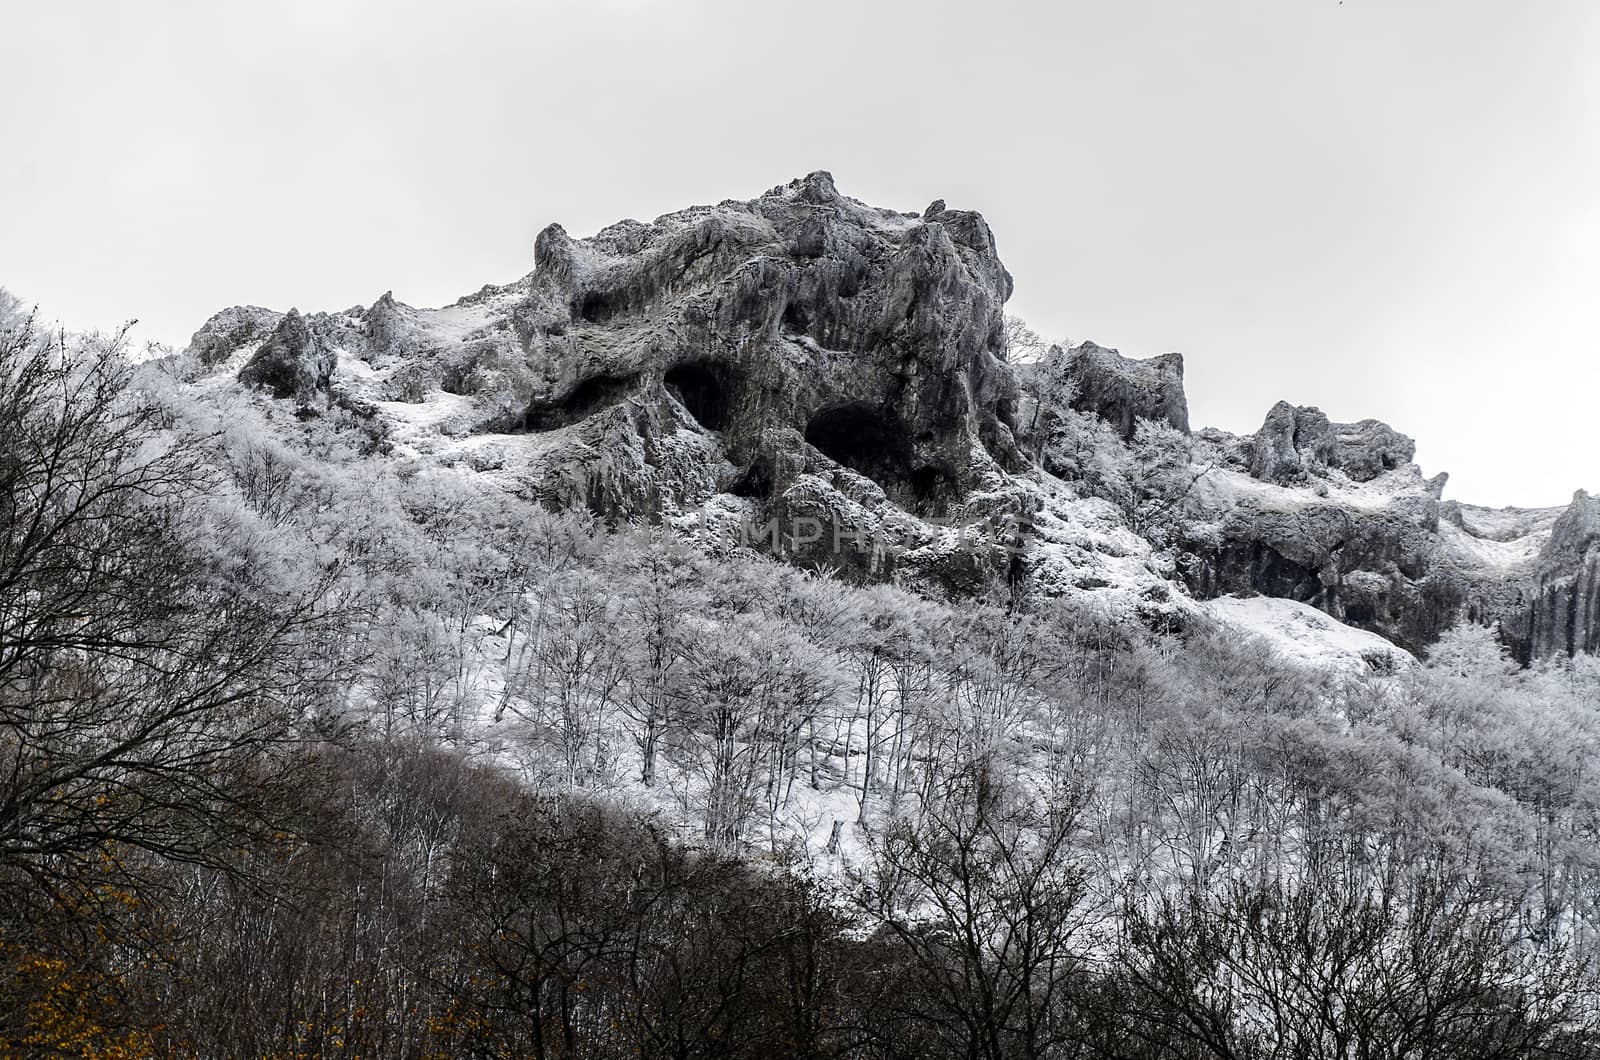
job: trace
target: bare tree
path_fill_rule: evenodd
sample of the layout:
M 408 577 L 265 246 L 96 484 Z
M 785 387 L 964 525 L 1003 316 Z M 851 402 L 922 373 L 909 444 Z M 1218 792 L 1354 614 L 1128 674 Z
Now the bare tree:
M 299 719 L 320 688 L 301 644 L 327 617 L 320 610 L 329 575 L 312 565 L 297 592 L 261 586 L 241 571 L 230 541 L 206 515 L 205 492 L 215 482 L 196 441 L 172 431 L 164 407 L 135 388 L 118 340 L 48 341 L 25 322 L 0 332 L 0 854 L 0 903 L 13 909 L 73 907 L 75 897 L 108 881 L 132 888 L 141 861 L 200 862 L 271 832 L 262 794 L 274 784 Z
M 1371 888 L 1326 876 L 1300 885 L 1228 885 L 1211 892 L 1193 890 L 1127 910 L 1121 964 L 1132 989 L 1125 1006 L 1129 1025 L 1159 1056 L 1266 1057 L 1512 1057 L 1588 1055 L 1587 1047 L 1568 1035 L 1580 1024 L 1584 970 L 1558 955 L 1540 955 L 1520 947 L 1511 936 L 1515 912 L 1465 876 L 1421 872 Z
M 1039 806 L 997 780 L 986 763 L 978 763 L 952 781 L 926 810 L 920 827 L 902 819 L 872 842 L 870 867 L 856 880 L 860 910 L 893 938 L 917 983 L 903 995 L 904 1016 L 934 1031 L 944 1054 L 994 1059 L 1058 1057 L 1081 1033 L 1073 995 L 1084 977 L 1091 911 L 1086 901 L 1085 876 L 1070 853 L 1079 807 L 1075 801 Z
M 701 613 L 707 600 L 688 549 L 657 535 L 638 534 L 631 537 L 616 565 L 629 590 L 621 606 L 620 620 L 610 632 L 611 649 L 622 659 L 625 676 L 620 705 L 640 760 L 640 782 L 651 787 L 656 781 L 658 758 L 663 741 L 674 726 L 691 634 L 683 616 Z
M 612 713 L 621 694 L 626 668 L 612 646 L 610 633 L 618 618 L 618 609 L 601 574 L 581 567 L 550 582 L 536 604 L 540 616 L 522 621 L 533 640 L 531 650 L 520 657 L 521 666 L 508 673 L 508 688 L 520 697 L 509 701 L 510 708 L 535 726 L 537 738 L 557 751 L 563 780 L 568 786 L 577 786 L 605 772 L 605 747 Z

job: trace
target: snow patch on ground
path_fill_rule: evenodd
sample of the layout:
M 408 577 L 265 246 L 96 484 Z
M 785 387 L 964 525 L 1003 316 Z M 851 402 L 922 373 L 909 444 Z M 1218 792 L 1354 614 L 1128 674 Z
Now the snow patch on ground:
M 497 320 L 502 319 L 507 308 L 505 297 L 500 297 L 472 303 L 460 303 L 436 309 L 416 310 L 416 323 L 436 345 L 443 347 L 457 345 L 491 327 Z
M 415 456 L 436 450 L 442 436 L 452 427 L 464 429 L 473 417 L 474 407 L 470 398 L 437 391 L 430 393 L 425 401 L 418 403 L 376 400 L 373 404 L 391 427 L 393 440 L 398 450 L 407 455 Z
M 1224 597 L 1209 601 L 1202 606 L 1219 622 L 1265 640 L 1283 657 L 1312 666 L 1358 672 L 1392 672 L 1415 664 L 1416 658 L 1379 635 L 1349 626 L 1306 604 L 1287 599 L 1259 597 Z

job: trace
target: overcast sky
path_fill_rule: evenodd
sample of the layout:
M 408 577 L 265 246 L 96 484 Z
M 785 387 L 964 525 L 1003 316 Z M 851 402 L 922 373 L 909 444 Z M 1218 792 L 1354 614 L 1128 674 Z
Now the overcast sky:
M 1049 337 L 1090 338 L 1133 355 L 1184 352 L 1193 422 L 1251 432 L 1276 399 L 1318 405 L 1337 420 L 1377 416 L 1418 438 L 1424 470 L 1451 472 L 1450 496 L 1491 504 L 1553 505 L 1600 481 L 1600 5 L 1593 0 L 1125 0 L 959 3 L 924 0 L 453 2 L 0 2 L 0 284 L 69 325 L 107 327 L 137 316 L 146 335 L 178 345 L 216 309 L 238 303 L 323 310 L 370 302 L 388 288 L 409 304 L 436 305 L 531 269 L 533 236 L 551 220 L 584 235 L 624 216 L 650 218 L 685 205 L 751 196 L 816 168 L 831 170 L 843 192 L 877 205 L 919 210 L 935 197 L 985 214 L 1017 283 L 1012 308 Z

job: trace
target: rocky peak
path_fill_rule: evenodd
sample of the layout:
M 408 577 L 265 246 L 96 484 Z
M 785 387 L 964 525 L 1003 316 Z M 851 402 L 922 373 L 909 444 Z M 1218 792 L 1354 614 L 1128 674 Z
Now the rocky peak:
M 1328 467 L 1336 457 L 1336 439 L 1329 418 L 1317 408 L 1292 406 L 1287 401 L 1278 401 L 1269 412 L 1262 426 L 1255 435 L 1250 448 L 1249 469 L 1252 476 L 1261 480 L 1285 485 L 1302 481 Z
M 1014 456 L 1007 400 L 1016 388 L 1001 353 L 1004 303 L 1012 286 L 981 216 L 940 206 L 921 215 L 876 209 L 839 194 L 829 174 L 820 171 L 748 201 L 684 210 L 649 222 L 625 221 L 579 241 L 554 224 L 538 236 L 530 294 L 518 312 L 531 361 L 541 366 L 521 427 L 538 432 L 592 422 L 594 431 L 625 431 L 650 445 L 686 425 L 708 434 L 726 468 L 723 489 L 739 484 L 778 504 L 801 476 L 839 466 L 870 479 L 893 503 L 914 513 L 946 509 Z M 640 466 L 636 481 L 654 477 Z
M 362 328 L 362 357 L 369 361 L 376 361 L 387 355 L 402 351 L 412 331 L 411 317 L 415 314 L 408 307 L 394 299 L 393 291 L 388 291 L 381 296 L 363 313 Z
M 1294 406 L 1280 400 L 1268 413 L 1261 429 L 1254 435 L 1249 447 L 1249 471 L 1257 479 L 1284 485 L 1296 484 L 1325 475 L 1329 468 L 1338 468 L 1356 482 L 1371 481 L 1383 473 L 1410 465 L 1415 453 L 1415 442 L 1378 420 L 1368 419 L 1351 424 L 1333 423 L 1318 407 Z
M 192 336 L 185 352 L 196 359 L 202 367 L 212 367 L 226 360 L 238 350 L 263 340 L 276 328 L 283 317 L 282 313 L 256 306 L 234 306 L 213 314 Z
M 1413 462 L 1416 447 L 1414 440 L 1378 420 L 1369 418 L 1350 424 L 1333 424 L 1336 441 L 1334 465 L 1358 482 L 1370 481 L 1387 471 L 1403 468 Z
M 247 385 L 268 388 L 277 399 L 293 398 L 300 408 L 310 410 L 325 407 L 329 387 L 337 359 L 337 351 L 319 327 L 295 309 L 290 309 L 239 374 L 239 379 Z
M 1600 497 L 1593 497 L 1581 489 L 1576 491 L 1570 504 L 1554 521 L 1549 539 L 1539 558 L 1538 575 L 1542 583 L 1548 584 L 1571 576 L 1600 540 Z

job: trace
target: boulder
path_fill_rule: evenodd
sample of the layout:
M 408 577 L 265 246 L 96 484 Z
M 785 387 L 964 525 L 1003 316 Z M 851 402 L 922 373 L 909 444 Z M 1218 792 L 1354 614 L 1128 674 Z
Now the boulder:
M 1297 407 L 1280 400 L 1268 413 L 1261 428 L 1254 437 L 1249 458 L 1249 471 L 1254 478 L 1283 485 L 1301 482 L 1325 470 L 1336 458 L 1337 440 L 1329 418 L 1315 407 Z
M 1333 424 L 1336 441 L 1334 466 L 1344 470 L 1351 479 L 1360 482 L 1369 481 L 1386 472 L 1402 468 L 1414 461 L 1416 445 L 1412 439 L 1378 420 L 1365 419 L 1353 424 Z

